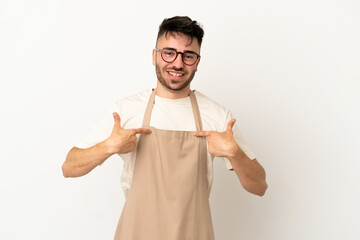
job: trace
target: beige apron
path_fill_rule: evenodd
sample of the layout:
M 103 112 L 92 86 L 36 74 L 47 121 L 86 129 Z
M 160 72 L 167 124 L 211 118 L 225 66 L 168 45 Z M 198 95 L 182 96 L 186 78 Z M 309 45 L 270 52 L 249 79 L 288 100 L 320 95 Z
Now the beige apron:
M 140 135 L 131 187 L 128 193 L 118 224 L 114 240 L 214 240 L 214 235 L 209 203 L 209 195 L 207 177 L 207 150 L 205 137 L 194 137 L 192 131 L 177 131 L 157 129 L 149 126 L 153 106 L 155 99 L 155 90 L 153 89 L 143 120 L 143 126 L 152 129 L 152 133 Z M 195 95 L 191 90 L 190 97 L 197 130 L 202 130 L 202 123 Z

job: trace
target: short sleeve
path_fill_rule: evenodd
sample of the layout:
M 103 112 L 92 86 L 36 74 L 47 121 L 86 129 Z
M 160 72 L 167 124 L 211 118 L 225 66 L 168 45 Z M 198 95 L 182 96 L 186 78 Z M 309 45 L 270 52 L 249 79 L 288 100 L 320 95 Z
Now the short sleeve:
M 88 148 L 93 146 L 103 141 L 108 138 L 111 134 L 113 128 L 114 122 L 112 113 L 114 112 L 118 112 L 119 114 L 119 108 L 114 102 L 105 112 L 95 125 L 93 125 L 89 133 L 86 135 L 79 141 L 75 144 L 75 147 L 85 149 L 83 148 Z
M 240 148 L 246 155 L 246 156 L 252 160 L 253 160 L 257 157 L 255 155 L 249 146 L 245 141 L 238 126 L 236 122 L 235 123 L 232 130 L 233 130 L 233 135 L 236 142 Z M 224 157 L 222 159 L 228 170 L 233 170 L 230 160 Z M 227 115 L 226 123 L 224 128 L 223 131 L 225 131 L 227 124 L 233 117 L 231 113 L 229 112 Z

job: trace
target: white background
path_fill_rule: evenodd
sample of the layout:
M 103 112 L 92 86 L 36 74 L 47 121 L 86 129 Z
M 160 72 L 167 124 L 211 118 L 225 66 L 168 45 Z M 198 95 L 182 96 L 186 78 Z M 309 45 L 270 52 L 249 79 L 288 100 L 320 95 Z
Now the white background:
M 156 78 L 151 57 L 159 24 L 166 16 L 187 15 L 204 25 L 205 35 L 201 53 L 202 59 L 192 86 L 228 108 L 233 112 L 246 140 L 266 170 L 269 187 L 264 197 L 253 196 L 242 188 L 234 172 L 227 171 L 222 161 L 214 159 L 215 177 L 210 200 L 215 233 L 218 240 L 275 240 L 360 239 L 360 189 L 359 98 L 360 82 L 360 3 L 356 0 L 319 0 L 289 1 L 273 0 L 175 1 L 55 0 L 5 1 L 0 2 L 0 135 L 1 156 L 0 179 L 0 239 L 112 239 L 125 200 L 120 184 L 122 160 L 115 156 L 83 178 L 67 179 L 62 176 L 61 166 L 70 148 L 89 131 L 113 101 L 155 86 Z

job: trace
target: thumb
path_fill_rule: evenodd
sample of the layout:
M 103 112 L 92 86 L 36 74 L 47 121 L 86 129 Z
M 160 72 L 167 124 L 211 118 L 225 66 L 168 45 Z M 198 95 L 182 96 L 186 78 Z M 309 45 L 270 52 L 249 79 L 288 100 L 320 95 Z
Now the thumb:
M 117 112 L 113 112 L 114 124 L 113 131 L 117 131 L 121 129 L 121 120 L 119 114 Z
M 234 125 L 236 121 L 236 119 L 231 119 L 228 123 L 226 128 L 226 132 L 231 132 L 232 134 L 232 128 Z

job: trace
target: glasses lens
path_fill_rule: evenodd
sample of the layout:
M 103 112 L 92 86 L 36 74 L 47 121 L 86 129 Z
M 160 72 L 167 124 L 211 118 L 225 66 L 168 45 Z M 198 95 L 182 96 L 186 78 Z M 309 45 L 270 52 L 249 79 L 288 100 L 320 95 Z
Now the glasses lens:
M 185 64 L 191 65 L 195 63 L 197 59 L 197 55 L 194 53 L 189 52 L 185 52 L 183 55 L 183 60 Z
M 176 57 L 176 51 L 171 49 L 163 49 L 161 55 L 162 53 L 162 56 L 164 60 L 164 61 L 168 62 L 172 62 Z

